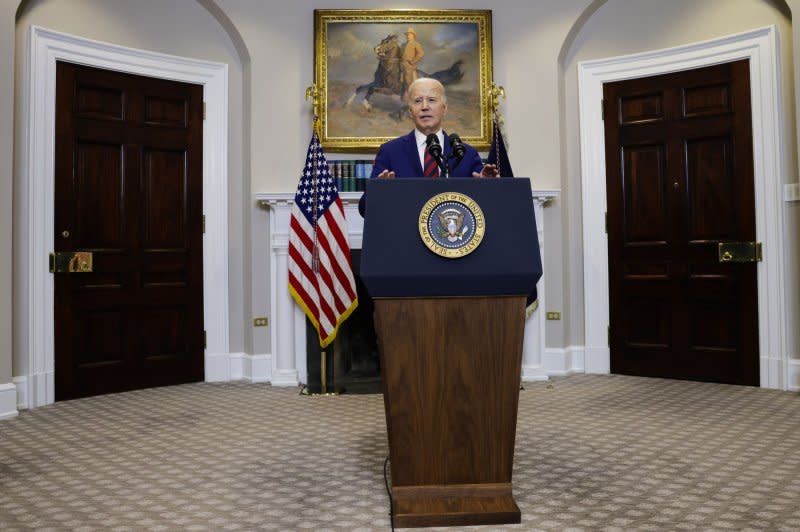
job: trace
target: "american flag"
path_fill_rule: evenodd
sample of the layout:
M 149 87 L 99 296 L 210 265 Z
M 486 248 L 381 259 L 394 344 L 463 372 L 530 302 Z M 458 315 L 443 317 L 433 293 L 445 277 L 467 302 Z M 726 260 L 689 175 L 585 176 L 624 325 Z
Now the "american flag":
M 312 135 L 305 164 L 296 193 L 290 222 L 288 256 L 289 291 L 295 300 L 302 308 L 317 330 L 321 347 L 326 347 L 335 339 L 339 326 L 357 307 L 358 303 L 350 256 L 344 211 L 334 179 L 329 172 L 327 161 L 315 129 Z
M 487 161 L 488 164 L 495 164 L 499 171 L 501 177 L 515 177 L 512 169 L 503 137 L 499 124 L 499 118 L 495 117 L 493 121 L 493 137 Z

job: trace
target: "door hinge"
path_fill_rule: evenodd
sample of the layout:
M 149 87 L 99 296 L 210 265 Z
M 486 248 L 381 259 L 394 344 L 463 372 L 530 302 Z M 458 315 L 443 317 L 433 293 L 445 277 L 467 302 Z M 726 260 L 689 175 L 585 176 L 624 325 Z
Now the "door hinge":
M 607 210 L 604 214 L 605 220 L 605 233 L 608 234 L 608 215 Z
M 605 112 L 604 99 L 601 99 L 601 120 L 605 121 Z
M 203 330 L 203 348 L 206 349 L 207 347 L 207 331 L 205 330 Z
M 207 116 L 207 105 L 205 101 L 203 103 L 202 116 L 204 121 L 205 120 Z
M 610 348 L 611 342 L 611 338 L 610 323 L 607 329 L 607 337 L 608 345 Z
M 202 233 L 205 234 L 206 232 L 206 215 L 202 215 Z

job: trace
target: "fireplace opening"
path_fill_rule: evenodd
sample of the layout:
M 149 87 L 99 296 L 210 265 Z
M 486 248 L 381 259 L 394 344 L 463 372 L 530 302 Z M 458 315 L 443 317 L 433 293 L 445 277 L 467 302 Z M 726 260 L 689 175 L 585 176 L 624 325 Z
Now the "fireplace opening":
M 380 362 L 376 335 L 373 322 L 374 306 L 360 277 L 361 250 L 356 249 L 350 251 L 359 303 L 357 308 L 340 327 L 336 339 L 325 349 L 324 361 L 317 333 L 310 320 L 306 319 L 307 370 L 307 391 L 312 394 L 329 393 L 382 393 Z

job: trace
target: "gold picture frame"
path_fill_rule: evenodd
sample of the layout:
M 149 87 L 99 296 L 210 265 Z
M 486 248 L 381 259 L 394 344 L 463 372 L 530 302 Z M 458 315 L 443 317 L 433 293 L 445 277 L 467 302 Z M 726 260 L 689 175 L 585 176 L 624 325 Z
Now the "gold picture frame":
M 327 151 L 372 152 L 388 140 L 409 132 L 414 127 L 400 94 L 404 86 L 399 57 L 413 32 L 424 54 L 417 64 L 417 75 L 435 77 L 444 83 L 447 89 L 448 111 L 443 123 L 447 132 L 457 133 L 467 142 L 480 150 L 488 149 L 491 141 L 492 35 L 491 10 L 315 10 L 315 82 L 318 93 L 320 138 Z

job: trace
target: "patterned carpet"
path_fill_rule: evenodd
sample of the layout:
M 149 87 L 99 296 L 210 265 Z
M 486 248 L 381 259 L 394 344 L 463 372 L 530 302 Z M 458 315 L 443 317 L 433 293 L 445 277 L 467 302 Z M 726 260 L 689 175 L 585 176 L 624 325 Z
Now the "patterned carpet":
M 390 526 L 382 469 L 387 450 L 383 404 L 381 395 L 301 396 L 297 390 L 242 383 L 201 383 L 56 403 L 0 423 L 0 530 L 388 530 Z M 513 489 L 522 513 L 522 525 L 472 528 L 478 530 L 800 530 L 800 396 L 792 393 L 733 386 L 631 377 L 581 375 L 528 385 L 521 391 Z

